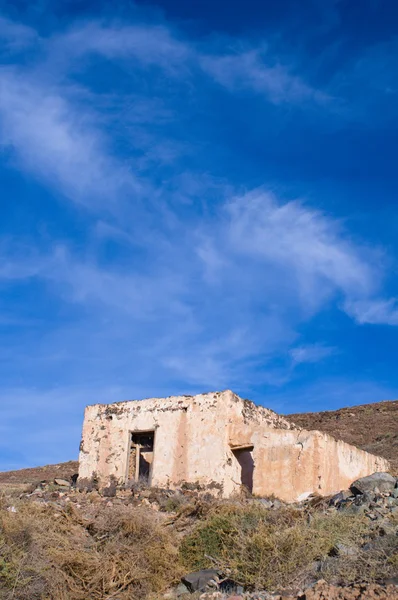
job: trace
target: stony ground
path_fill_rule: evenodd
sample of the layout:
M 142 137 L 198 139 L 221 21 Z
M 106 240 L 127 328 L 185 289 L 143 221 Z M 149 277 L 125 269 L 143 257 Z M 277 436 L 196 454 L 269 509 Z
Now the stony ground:
M 375 479 L 355 483 L 352 488 L 330 498 L 311 497 L 299 504 L 287 506 L 275 499 L 242 497 L 226 501 L 213 499 L 199 489 L 159 490 L 140 485 L 130 489 L 108 488 L 100 492 L 94 488 L 77 489 L 58 468 L 55 480 L 29 485 L 24 491 L 8 488 L 0 497 L 0 599 L 7 600 L 224 600 L 398 600 L 398 489 L 395 477 L 377 474 Z

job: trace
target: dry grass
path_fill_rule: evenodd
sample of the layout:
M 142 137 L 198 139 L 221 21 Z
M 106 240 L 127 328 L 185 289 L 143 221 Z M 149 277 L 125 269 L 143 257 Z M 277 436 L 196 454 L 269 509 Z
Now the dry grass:
M 338 543 L 354 546 L 358 545 L 366 531 L 367 526 L 363 518 L 336 513 L 328 515 L 316 514 L 308 521 L 308 515 L 290 508 L 270 511 L 257 506 L 247 507 L 224 506 L 213 514 L 182 541 L 180 550 L 181 558 L 187 569 L 205 568 L 216 562 L 237 581 L 250 588 L 272 590 L 296 584 L 309 579 L 314 573 L 314 561 L 323 561 Z
M 180 575 L 175 541 L 171 533 L 165 531 L 156 520 L 152 512 L 125 506 L 111 508 L 97 507 L 91 519 L 84 520 L 73 507 L 62 513 L 50 508 L 24 502 L 17 505 L 17 514 L 1 510 L 0 547 L 0 597 L 5 600 L 87 600 L 124 599 L 141 600 L 162 589 Z
M 70 502 L 64 511 L 51 504 L 40 504 L 31 500 L 16 501 L 16 513 L 6 511 L 6 504 L 0 507 L 0 599 L 5 600 L 140 600 L 161 598 L 164 590 L 188 571 L 216 565 L 233 579 L 249 588 L 272 590 L 288 587 L 295 588 L 321 578 L 334 583 L 347 583 L 361 581 L 376 581 L 396 574 L 398 569 L 398 535 L 379 536 L 377 530 L 366 517 L 337 512 L 325 513 L 320 509 L 310 512 L 289 507 L 271 511 L 255 501 L 197 501 L 165 506 L 164 511 L 176 507 L 178 512 L 171 515 L 158 513 L 147 507 L 121 504 L 110 506 L 96 493 L 76 495 L 85 501 L 84 508 L 76 508 L 75 502 Z M 339 544 L 355 551 L 340 556 L 333 552 Z M 391 525 L 398 526 L 398 516 L 391 514 Z

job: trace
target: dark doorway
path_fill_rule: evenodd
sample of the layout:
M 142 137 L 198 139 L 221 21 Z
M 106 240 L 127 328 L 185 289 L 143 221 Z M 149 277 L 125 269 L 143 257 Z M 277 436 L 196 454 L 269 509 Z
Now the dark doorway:
M 154 447 L 154 431 L 150 431 L 148 432 L 131 432 L 130 438 L 128 472 L 128 480 L 131 481 L 145 480 L 149 482 L 151 475 Z
M 241 484 L 252 494 L 253 488 L 253 484 L 254 462 L 252 454 L 253 446 L 248 447 L 232 449 L 233 453 L 237 460 L 241 468 Z

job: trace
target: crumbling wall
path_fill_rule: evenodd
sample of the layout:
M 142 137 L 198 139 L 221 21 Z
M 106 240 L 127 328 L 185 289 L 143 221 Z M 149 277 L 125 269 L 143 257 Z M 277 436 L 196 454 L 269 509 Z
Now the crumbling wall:
M 257 445 L 262 443 L 262 436 L 269 435 L 275 430 L 284 431 L 296 430 L 296 426 L 268 408 L 257 406 L 251 401 L 242 399 L 231 391 L 225 391 L 219 400 L 223 407 L 222 412 L 225 416 L 225 433 L 226 431 L 224 454 L 224 474 L 223 493 L 225 497 L 241 492 L 242 486 L 241 474 L 242 469 L 235 452 L 242 448 L 255 446 L 252 453 L 254 460 L 257 453 Z M 255 433 L 260 431 L 260 437 Z M 256 468 L 253 475 L 256 477 Z
M 381 457 L 374 456 L 327 434 L 316 431 L 294 430 L 280 430 L 266 431 L 257 430 L 252 433 L 251 441 L 253 445 L 254 473 L 253 494 L 261 496 L 274 495 L 285 501 L 292 502 L 306 494 L 315 493 L 326 495 L 345 489 L 356 479 L 378 471 L 389 471 L 389 462 Z
M 128 479 L 129 449 L 131 432 L 155 431 L 151 484 L 156 486 L 177 487 L 183 482 L 198 483 L 226 497 L 241 490 L 242 468 L 239 462 L 239 452 L 250 452 L 254 462 L 253 481 L 253 493 L 260 496 L 273 494 L 286 501 L 294 501 L 303 494 L 313 492 L 325 495 L 347 487 L 354 479 L 375 472 L 389 469 L 388 461 L 372 455 L 323 433 L 301 430 L 272 411 L 241 399 L 230 391 L 197 395 L 122 402 L 109 405 L 93 405 L 86 408 L 79 462 L 79 479 L 90 479 L 95 472 L 103 486 L 114 476 L 120 483 Z
M 175 486 L 184 482 L 197 482 L 202 485 L 212 486 L 221 491 L 225 477 L 224 461 L 227 438 L 225 423 L 226 414 L 220 399 L 224 393 L 213 393 L 192 397 L 186 396 L 123 402 L 110 405 L 94 405 L 86 408 L 80 456 L 79 479 L 90 478 L 95 472 L 104 486 L 112 474 L 119 482 L 127 479 L 130 431 L 155 431 L 155 436 L 151 484 L 161 486 Z

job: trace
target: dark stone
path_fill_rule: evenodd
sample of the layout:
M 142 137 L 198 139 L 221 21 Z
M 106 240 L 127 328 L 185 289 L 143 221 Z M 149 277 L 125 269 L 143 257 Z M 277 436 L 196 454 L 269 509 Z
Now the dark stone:
M 369 551 L 381 553 L 387 556 L 391 554 L 396 548 L 397 541 L 397 537 L 394 532 L 393 534 L 388 533 L 369 542 L 362 546 L 362 551 Z
M 392 492 L 395 487 L 396 483 L 396 478 L 388 473 L 376 472 L 371 475 L 359 479 L 355 481 L 351 484 L 350 489 L 355 495 L 376 492 Z
M 190 592 L 204 591 L 210 582 L 218 577 L 218 571 L 213 569 L 203 569 L 203 570 L 196 572 L 191 573 L 182 577 L 181 580 L 186 586 Z
M 103 496 L 106 497 L 112 498 L 116 496 L 117 490 L 117 488 L 115 484 L 111 483 L 108 487 L 104 488 L 102 491 Z
M 345 510 L 346 513 L 349 514 L 358 514 L 356 515 L 364 514 L 365 512 L 365 505 L 361 505 L 351 504 Z
M 358 548 L 351 546 L 339 542 L 335 544 L 335 545 L 329 553 L 329 556 L 340 556 L 338 557 L 345 556 L 351 557 L 359 555 L 358 554 Z
M 343 490 L 331 497 L 329 501 L 329 506 L 340 506 L 340 504 L 346 501 L 352 496 L 352 492 L 348 490 Z

